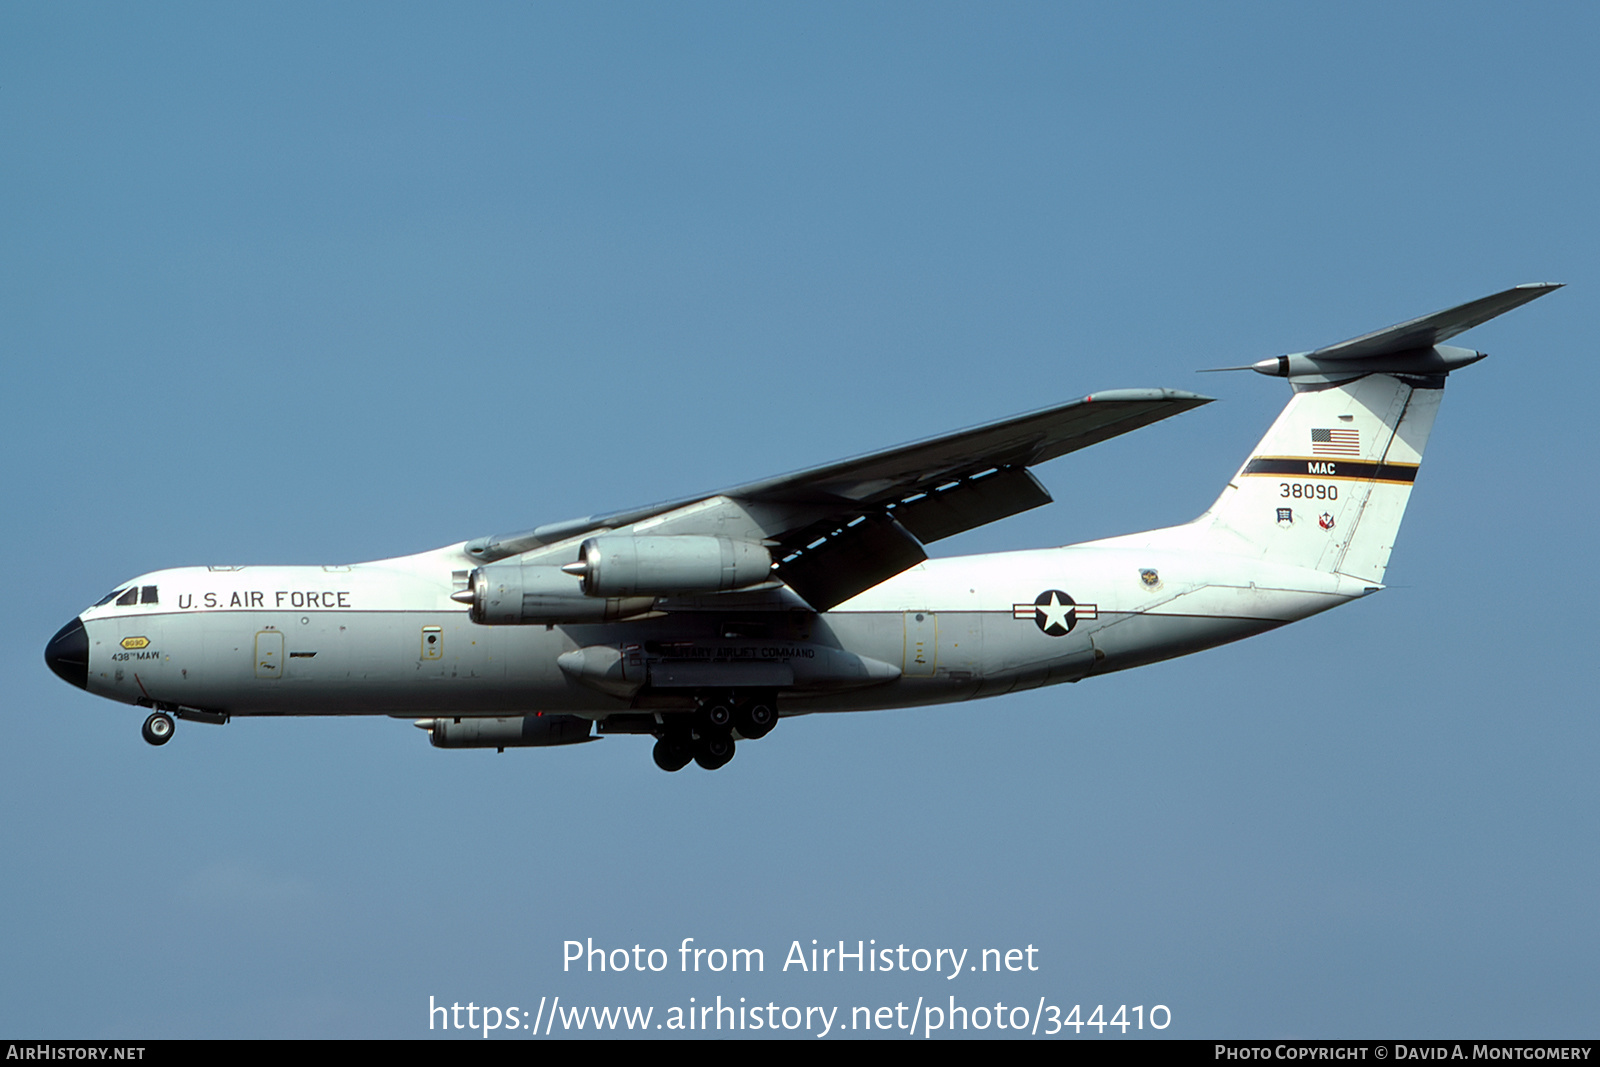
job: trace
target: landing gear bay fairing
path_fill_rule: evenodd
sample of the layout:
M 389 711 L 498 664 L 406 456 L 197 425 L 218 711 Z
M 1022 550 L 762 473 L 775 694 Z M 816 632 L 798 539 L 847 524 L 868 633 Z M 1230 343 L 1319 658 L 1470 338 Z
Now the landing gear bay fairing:
M 1051 502 L 1030 467 L 1200 406 L 1210 398 L 1168 389 L 1116 390 L 897 448 L 677 501 L 544 525 L 401 558 L 349 565 L 189 567 L 152 572 L 121 584 L 52 637 L 44 658 L 59 677 L 98 696 L 148 709 L 142 737 L 153 746 L 172 740 L 176 718 L 220 725 L 237 716 L 364 714 L 413 719 L 441 749 L 570 745 L 613 734 L 651 735 L 660 768 L 722 767 L 740 743 L 763 738 L 785 717 L 971 700 L 1123 670 L 1239 640 L 1378 592 L 1448 375 L 1484 357 L 1441 342 L 1560 286 L 1534 283 L 1323 348 L 1264 360 L 1246 369 L 1289 379 L 1292 399 L 1207 512 L 1188 524 L 1058 548 L 930 560 L 927 543 Z

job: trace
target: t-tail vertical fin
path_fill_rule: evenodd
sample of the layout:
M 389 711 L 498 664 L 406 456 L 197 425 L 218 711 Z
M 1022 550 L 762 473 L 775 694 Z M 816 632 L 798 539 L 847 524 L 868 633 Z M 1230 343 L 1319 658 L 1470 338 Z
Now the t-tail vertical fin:
M 1425 388 L 1386 374 L 1373 374 L 1345 383 L 1297 393 L 1200 523 L 1218 548 L 1270 562 L 1344 574 L 1375 585 L 1380 585 L 1442 395 L 1442 381 Z

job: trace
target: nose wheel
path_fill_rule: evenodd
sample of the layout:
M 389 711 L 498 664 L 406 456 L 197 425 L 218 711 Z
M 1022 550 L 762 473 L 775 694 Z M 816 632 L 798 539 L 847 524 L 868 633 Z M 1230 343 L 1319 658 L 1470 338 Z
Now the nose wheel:
M 163 712 L 155 712 L 146 719 L 141 730 L 143 739 L 148 743 L 154 746 L 165 745 L 172 737 L 175 730 L 175 723 L 172 717 Z

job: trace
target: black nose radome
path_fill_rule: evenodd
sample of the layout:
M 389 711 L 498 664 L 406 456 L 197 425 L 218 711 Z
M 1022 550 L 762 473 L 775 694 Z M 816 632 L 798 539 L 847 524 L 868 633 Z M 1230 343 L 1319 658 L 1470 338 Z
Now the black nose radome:
M 80 688 L 86 688 L 88 671 L 88 653 L 89 647 L 86 631 L 80 619 L 75 618 L 51 638 L 45 650 L 45 660 L 50 669 L 64 680 Z

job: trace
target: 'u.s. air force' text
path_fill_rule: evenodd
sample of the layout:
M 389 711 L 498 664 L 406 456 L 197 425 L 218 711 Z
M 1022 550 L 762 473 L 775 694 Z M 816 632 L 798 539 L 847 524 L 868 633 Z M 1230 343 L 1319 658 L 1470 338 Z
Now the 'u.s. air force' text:
M 213 609 L 294 608 L 348 609 L 352 607 L 350 592 L 345 590 L 239 590 L 230 592 L 178 593 L 178 607 L 182 610 Z

